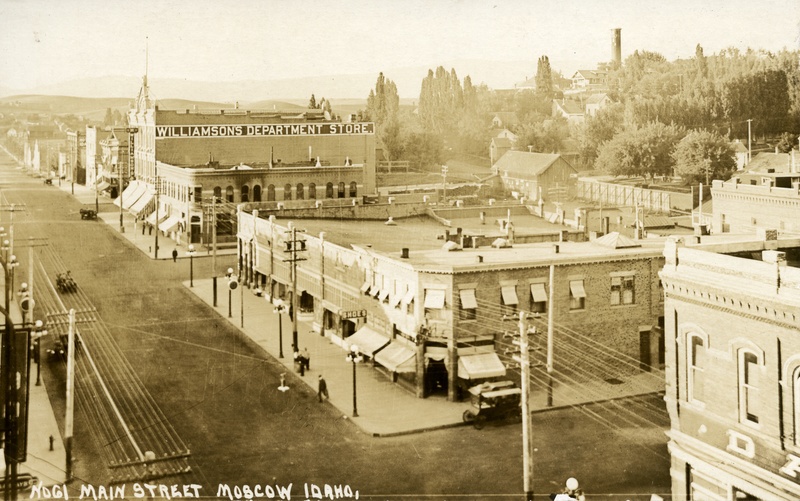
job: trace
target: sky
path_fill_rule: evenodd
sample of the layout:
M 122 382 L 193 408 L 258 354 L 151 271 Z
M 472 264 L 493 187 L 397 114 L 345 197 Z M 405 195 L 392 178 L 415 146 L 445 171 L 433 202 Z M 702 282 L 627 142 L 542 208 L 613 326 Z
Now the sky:
M 83 77 L 116 75 L 141 77 L 146 69 L 151 78 L 174 78 L 201 81 L 273 80 L 310 76 L 363 74 L 421 65 L 431 67 L 461 60 L 529 61 L 528 77 L 534 75 L 538 57 L 547 54 L 554 69 L 570 74 L 580 67 L 592 68 L 611 57 L 611 29 L 622 28 L 622 59 L 637 49 L 660 52 L 669 60 L 692 57 L 699 42 L 707 55 L 729 46 L 777 51 L 783 48 L 800 49 L 800 0 L 787 0 L 405 0 L 0 0 L 0 87 L 23 90 Z

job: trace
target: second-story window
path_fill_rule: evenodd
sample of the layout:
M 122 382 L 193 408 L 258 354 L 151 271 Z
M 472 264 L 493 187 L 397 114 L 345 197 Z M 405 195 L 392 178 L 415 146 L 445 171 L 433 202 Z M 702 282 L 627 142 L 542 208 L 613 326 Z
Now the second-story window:
M 475 289 L 461 289 L 459 292 L 460 305 L 459 310 L 459 320 L 476 320 L 477 302 L 475 294 Z
M 584 280 L 570 280 L 570 310 L 581 310 L 585 309 L 585 303 L 586 293 L 584 287 Z
M 741 422 L 759 423 L 760 399 L 760 380 L 761 364 L 758 355 L 752 351 L 745 349 L 741 349 L 738 354 L 739 400 L 739 417 Z
M 635 300 L 635 283 L 633 275 L 628 275 L 624 276 L 611 276 L 611 291 L 610 300 L 611 305 L 623 305 L 634 304 Z
M 514 315 L 517 311 L 518 300 L 515 285 L 505 285 L 501 287 L 501 293 L 502 315 Z
M 531 288 L 530 309 L 532 313 L 547 313 L 547 292 L 544 283 L 534 283 L 529 287 Z
M 706 343 L 702 336 L 695 333 L 690 333 L 687 338 L 687 401 L 704 401 L 704 376 L 706 360 Z

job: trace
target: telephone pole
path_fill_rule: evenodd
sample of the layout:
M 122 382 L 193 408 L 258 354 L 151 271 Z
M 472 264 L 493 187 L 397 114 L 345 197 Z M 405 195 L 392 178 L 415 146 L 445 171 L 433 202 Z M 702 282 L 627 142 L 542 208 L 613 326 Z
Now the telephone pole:
M 297 240 L 297 230 L 295 226 L 290 223 L 290 240 L 285 242 L 286 247 L 285 251 L 291 254 L 291 258 L 283 261 L 291 263 L 292 300 L 291 303 L 292 335 L 292 341 L 295 349 L 299 350 L 298 337 L 298 311 L 297 274 L 297 262 L 307 259 L 296 256 L 298 252 L 306 250 L 306 244 L 305 240 Z
M 752 157 L 751 133 L 751 125 L 752 119 L 747 119 L 748 125 L 748 163 L 751 161 Z
M 526 501 L 533 501 L 532 425 L 530 406 L 530 362 L 528 336 L 530 332 L 535 334 L 535 326 L 530 330 L 526 312 L 519 312 L 519 339 L 512 342 L 520 348 L 520 356 L 514 355 L 513 359 L 520 364 L 521 374 L 521 390 L 523 458 L 523 482 Z

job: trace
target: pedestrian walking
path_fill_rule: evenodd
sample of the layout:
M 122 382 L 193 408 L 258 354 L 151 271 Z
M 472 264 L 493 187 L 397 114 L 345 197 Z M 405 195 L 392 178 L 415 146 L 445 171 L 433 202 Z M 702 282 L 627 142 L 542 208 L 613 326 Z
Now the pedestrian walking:
M 323 395 L 326 400 L 329 400 L 329 396 L 326 382 L 322 375 L 319 375 L 318 380 L 318 398 L 320 403 L 324 402 L 323 401 Z
M 172 252 L 173 262 L 177 262 L 178 253 L 177 248 L 174 248 Z
M 301 353 L 301 359 L 304 364 L 305 364 L 306 370 L 310 370 L 310 354 L 307 348 L 304 348 Z

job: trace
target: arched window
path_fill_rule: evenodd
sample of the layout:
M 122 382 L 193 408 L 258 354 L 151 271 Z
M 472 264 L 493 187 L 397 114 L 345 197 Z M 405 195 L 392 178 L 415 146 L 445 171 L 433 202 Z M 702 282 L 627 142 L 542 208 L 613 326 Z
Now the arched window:
M 229 185 L 226 189 L 226 201 L 231 203 L 234 202 L 234 191 L 233 187 Z
M 216 186 L 213 191 L 213 195 L 216 201 L 220 202 L 222 201 L 221 188 L 220 186 Z
M 276 201 L 276 197 L 275 186 L 271 184 L 267 186 L 267 201 Z
M 737 354 L 738 367 L 739 397 L 739 416 L 740 422 L 747 423 L 758 424 L 761 405 L 759 392 L 760 388 L 760 379 L 763 363 L 761 357 L 753 349 L 741 348 Z
M 245 185 L 241 187 L 241 202 L 246 203 L 244 202 L 249 202 L 249 186 Z
M 344 182 L 340 182 L 338 185 L 338 198 L 344 198 L 345 196 L 345 184 Z
M 357 183 L 354 181 L 350 183 L 349 191 L 349 195 L 352 199 L 353 198 L 357 197 Z
M 303 200 L 304 198 L 304 186 L 302 183 L 298 183 L 296 187 L 296 199 L 299 200 Z
M 707 354 L 707 348 L 706 339 L 698 333 L 690 332 L 687 336 L 687 360 L 686 364 L 687 370 L 687 401 L 702 402 L 705 400 L 704 395 L 704 374 L 706 366 Z
M 284 187 L 284 200 L 292 200 L 292 188 L 291 184 L 287 183 Z
M 326 187 L 325 198 L 333 198 L 333 183 L 330 182 L 326 184 Z
M 259 185 L 254 185 L 253 190 L 253 201 L 256 202 L 261 202 L 261 186 Z
M 316 187 L 315 183 L 310 183 L 309 185 L 308 194 L 308 198 L 311 199 L 316 199 Z

